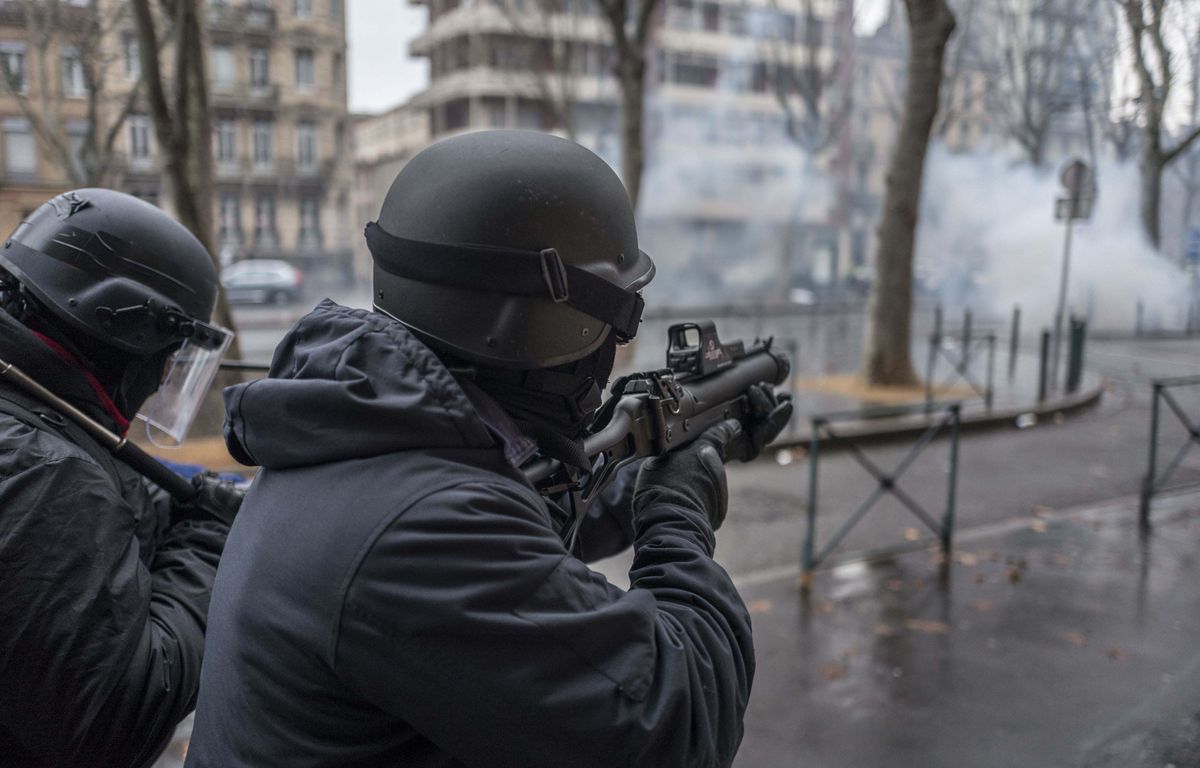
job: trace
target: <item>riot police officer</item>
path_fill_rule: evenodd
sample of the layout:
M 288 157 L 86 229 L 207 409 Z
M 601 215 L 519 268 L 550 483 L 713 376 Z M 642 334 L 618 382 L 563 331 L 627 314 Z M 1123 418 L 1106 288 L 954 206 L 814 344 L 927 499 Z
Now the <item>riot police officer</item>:
M 537 452 L 586 467 L 579 436 L 612 370 L 616 346 L 636 334 L 654 262 L 638 247 L 633 211 L 620 181 L 601 159 L 571 141 L 535 132 L 489 131 L 448 138 L 419 153 L 400 171 L 366 236 L 375 264 L 372 312 L 323 303 L 295 326 L 276 351 L 269 378 L 227 390 L 226 440 L 235 456 L 262 467 L 232 532 L 214 592 L 209 642 L 188 765 L 203 768 L 232 765 L 725 766 L 740 742 L 754 664 L 749 617 L 728 575 L 713 561 L 714 531 L 726 513 L 722 452 L 741 427 L 724 422 L 689 447 L 643 467 L 629 508 L 612 507 L 582 535 L 629 530 L 636 553 L 627 593 L 590 570 L 561 539 L 561 517 L 526 480 L 519 467 Z M 772 402 L 762 423 L 749 425 L 759 449 L 782 424 Z
M 186 506 L 173 503 L 54 408 L 0 380 L 0 692 L 0 763 L 7 766 L 142 766 L 154 761 L 176 725 L 194 707 L 210 591 L 231 518 L 240 502 L 240 493 L 205 475 L 196 480 L 199 496 Z M 32 213 L 0 247 L 0 357 L 113 432 L 125 433 L 138 410 L 166 432 L 181 435 L 228 340 L 228 332 L 209 323 L 217 294 L 217 275 L 208 253 L 194 236 L 156 207 L 127 195 L 104 189 L 83 189 L 57 196 Z

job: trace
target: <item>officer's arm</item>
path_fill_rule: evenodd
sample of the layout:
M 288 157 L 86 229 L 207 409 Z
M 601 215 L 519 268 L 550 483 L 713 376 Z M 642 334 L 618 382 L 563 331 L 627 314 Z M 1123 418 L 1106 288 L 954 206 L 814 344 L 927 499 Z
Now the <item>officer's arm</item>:
M 339 635 L 332 650 L 335 668 L 347 683 L 467 764 L 502 766 L 728 766 L 739 744 L 753 667 L 749 617 L 727 574 L 711 560 L 713 536 L 703 516 L 690 510 L 668 509 L 640 516 L 631 592 L 622 592 L 567 553 L 538 508 L 538 501 L 512 485 L 465 485 L 441 491 L 409 508 L 383 533 L 361 565 L 346 594 Z
M 104 470 L 83 458 L 66 458 L 40 465 L 0 482 L 0 627 L 0 691 L 0 725 L 48 765 L 133 767 L 149 763 L 169 740 L 175 725 L 194 707 L 210 591 L 227 530 L 221 523 L 183 523 L 169 528 L 148 566 L 143 562 L 135 530 L 135 515 L 155 514 L 152 508 L 135 512 L 116 492 Z

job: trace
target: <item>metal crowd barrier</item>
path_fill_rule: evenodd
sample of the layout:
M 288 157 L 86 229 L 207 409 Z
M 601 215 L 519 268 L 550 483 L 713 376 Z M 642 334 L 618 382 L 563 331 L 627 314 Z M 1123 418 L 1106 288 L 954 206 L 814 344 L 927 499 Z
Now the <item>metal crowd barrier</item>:
M 1139 521 L 1144 526 L 1149 523 L 1150 506 L 1154 495 L 1164 490 L 1193 445 L 1200 444 L 1200 428 L 1186 412 L 1171 390 L 1200 385 L 1200 376 L 1187 376 L 1154 380 L 1152 384 L 1153 390 L 1151 425 L 1149 444 L 1148 469 L 1142 480 L 1139 509 Z M 1161 410 L 1160 405 L 1164 401 L 1187 431 L 1187 438 L 1161 473 L 1158 472 L 1158 449 Z M 1174 489 L 1200 487 L 1200 483 L 1174 487 Z
M 955 519 L 961 402 L 885 407 L 812 416 L 812 435 L 809 453 L 809 492 L 806 513 L 806 530 L 801 553 L 802 587 L 807 588 L 810 582 L 812 571 L 824 561 L 875 504 L 886 495 L 892 495 L 938 536 L 944 553 L 950 550 Z M 822 446 L 832 444 L 847 448 L 858 463 L 876 482 L 876 488 L 855 510 L 818 551 L 815 546 L 818 508 L 818 472 Z M 918 414 L 941 416 L 933 421 L 891 472 L 883 469 L 869 457 L 853 438 L 838 433 L 834 426 L 840 422 L 909 416 Z M 919 456 L 943 430 L 949 433 L 949 470 L 945 505 L 939 520 L 899 486 L 898 482 Z
M 925 391 L 926 409 L 931 408 L 937 399 L 946 394 L 959 382 L 965 382 L 977 396 L 983 400 L 988 411 L 992 409 L 994 394 L 995 333 L 989 332 L 973 336 L 972 317 L 970 310 L 964 313 L 963 325 L 958 336 L 959 348 L 957 352 L 943 342 L 948 338 L 953 338 L 952 332 L 943 333 L 942 311 L 940 307 L 935 310 L 934 328 L 929 338 L 929 348 L 925 378 L 926 386 Z M 986 349 L 986 379 L 981 383 L 975 376 L 972 366 Z M 951 373 L 937 384 L 937 365 L 940 360 L 950 363 Z

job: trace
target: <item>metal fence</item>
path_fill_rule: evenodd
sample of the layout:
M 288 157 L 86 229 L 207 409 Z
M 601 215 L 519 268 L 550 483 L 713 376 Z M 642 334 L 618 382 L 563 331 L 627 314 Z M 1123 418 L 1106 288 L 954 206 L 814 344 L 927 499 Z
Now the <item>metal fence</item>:
M 1140 495 L 1139 518 L 1143 526 L 1148 524 L 1152 499 L 1158 493 L 1168 488 L 1171 480 L 1194 445 L 1200 444 L 1200 428 L 1186 411 L 1173 391 L 1182 388 L 1200 386 L 1200 376 L 1188 376 L 1155 380 L 1152 384 L 1153 394 L 1147 470 L 1143 478 Z M 1161 428 L 1161 406 L 1164 402 L 1187 432 L 1186 439 L 1162 471 L 1158 470 L 1158 446 Z M 1200 482 L 1173 487 L 1173 489 L 1200 487 Z
M 801 552 L 801 586 L 806 589 L 810 586 L 812 571 L 820 565 L 883 496 L 891 495 L 938 536 L 943 551 L 948 553 L 952 543 L 956 505 L 959 435 L 961 423 L 961 404 L 957 402 L 924 405 L 887 407 L 817 415 L 812 418 L 812 435 L 809 451 L 809 489 L 806 513 L 806 529 Z M 819 502 L 819 468 L 823 448 L 834 444 L 846 448 L 857 463 L 875 480 L 875 488 L 819 550 L 816 545 Z M 839 432 L 835 426 L 845 422 L 869 419 L 895 418 L 922 414 L 932 421 L 897 465 L 888 472 L 870 458 L 855 439 Z M 945 505 L 938 519 L 899 485 L 899 480 L 923 452 L 942 432 L 949 432 L 949 467 Z

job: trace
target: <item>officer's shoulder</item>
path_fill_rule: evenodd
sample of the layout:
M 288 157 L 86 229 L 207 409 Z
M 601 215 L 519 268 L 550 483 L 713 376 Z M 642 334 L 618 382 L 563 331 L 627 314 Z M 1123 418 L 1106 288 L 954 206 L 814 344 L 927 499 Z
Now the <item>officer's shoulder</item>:
M 51 425 L 44 427 L 35 427 L 16 417 L 5 413 L 0 413 L 0 479 L 6 479 L 34 470 L 47 472 L 66 471 L 74 473 L 85 472 L 103 474 L 104 470 L 88 452 L 74 443 Z

